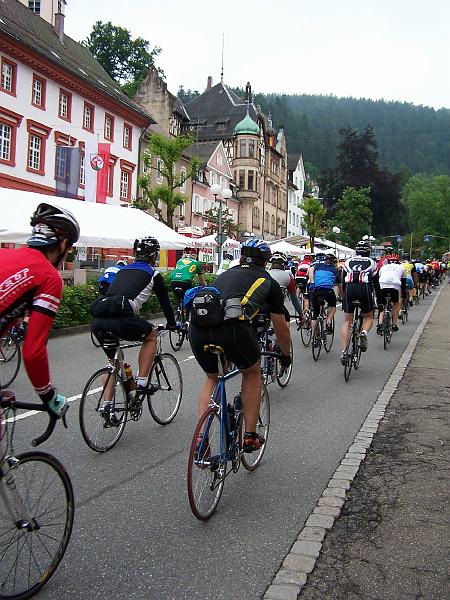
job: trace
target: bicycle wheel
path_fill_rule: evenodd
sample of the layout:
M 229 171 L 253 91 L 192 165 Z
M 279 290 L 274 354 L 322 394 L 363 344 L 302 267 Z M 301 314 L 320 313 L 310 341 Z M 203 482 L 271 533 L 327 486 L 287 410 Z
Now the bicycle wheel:
M 327 332 L 323 339 L 323 343 L 325 351 L 329 353 L 331 349 L 333 343 L 335 330 L 335 323 L 334 316 L 331 322 L 332 328 L 331 326 L 332 331 L 331 332 Z
M 311 342 L 312 334 L 310 322 L 310 314 L 308 309 L 304 313 L 304 320 L 303 324 L 300 329 L 300 336 L 304 347 L 309 347 Z
M 112 373 L 108 367 L 104 367 L 93 374 L 85 385 L 80 402 L 79 413 L 80 428 L 84 440 L 91 449 L 98 452 L 104 452 L 111 449 L 119 440 L 124 430 L 127 420 L 128 408 L 127 393 L 123 382 L 117 373 Z
M 383 323 L 383 342 L 384 350 L 386 350 L 391 340 L 391 316 L 389 311 L 385 311 Z
M 290 380 L 292 374 L 293 364 L 293 345 L 291 339 L 290 350 L 291 364 L 288 368 L 283 367 L 280 361 L 276 358 L 275 364 L 276 374 L 276 378 L 278 385 L 282 388 L 286 387 Z
M 261 397 L 258 421 L 256 427 L 256 432 L 264 437 L 265 442 L 259 450 L 251 453 L 242 453 L 241 456 L 242 464 L 247 470 L 252 471 L 256 469 L 261 461 L 267 445 L 270 425 L 270 408 L 269 395 L 266 387 L 263 385 Z M 243 421 L 243 427 L 245 432 L 245 421 Z
M 356 348 L 356 337 L 355 326 L 353 323 L 349 333 L 349 334 L 345 352 L 346 356 L 346 359 L 344 367 L 344 378 L 347 383 L 350 377 L 351 372 L 354 362 L 354 351 Z
M 311 343 L 312 354 L 314 361 L 318 360 L 320 355 L 322 346 L 323 330 L 323 322 L 322 318 L 317 319 L 315 335 L 312 338 L 312 345 Z
M 13 486 L 6 486 L 5 478 L 0 483 L 4 493 L 17 517 L 17 521 L 13 522 L 2 501 L 0 503 L 0 598 L 24 600 L 35 594 L 45 585 L 56 570 L 63 557 L 71 536 L 74 512 L 74 496 L 70 479 L 63 465 L 55 458 L 49 454 L 32 451 L 17 456 L 8 476 L 13 481 Z
M 150 412 L 154 420 L 161 425 L 167 425 L 174 419 L 179 409 L 181 403 L 183 388 L 183 384 L 181 370 L 177 360 L 174 356 L 168 353 L 163 353 L 156 356 L 150 373 L 149 380 L 150 387 L 157 390 L 147 395 L 147 399 Z
M 181 348 L 186 337 L 186 329 L 181 329 L 174 331 L 169 330 L 169 339 L 171 347 L 174 351 L 179 351 Z M 175 313 L 175 319 L 177 323 L 181 323 L 184 328 L 185 324 L 182 320 L 182 314 L 179 308 Z
M 217 409 L 210 408 L 200 417 L 193 436 L 189 453 L 187 480 L 189 504 L 194 515 L 198 520 L 207 521 L 215 511 L 222 493 L 226 472 L 226 464 L 221 463 L 220 438 L 221 421 Z M 203 434 L 201 440 L 199 444 L 199 434 Z
M 0 390 L 9 386 L 15 379 L 19 371 L 21 362 L 21 349 L 20 345 L 14 336 L 10 335 L 0 338 Z

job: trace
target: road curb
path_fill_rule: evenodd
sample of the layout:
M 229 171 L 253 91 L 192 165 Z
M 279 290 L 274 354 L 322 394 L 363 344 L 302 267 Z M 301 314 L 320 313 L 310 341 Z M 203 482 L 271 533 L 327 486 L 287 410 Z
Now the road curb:
M 308 574 L 312 572 L 320 556 L 323 541 L 327 532 L 332 529 L 346 501 L 346 495 L 364 460 L 391 399 L 401 381 L 422 333 L 431 315 L 443 289 L 441 288 L 413 334 L 408 344 L 357 434 L 323 492 L 316 506 L 310 514 L 294 543 L 264 594 L 262 600 L 297 600 L 306 584 Z

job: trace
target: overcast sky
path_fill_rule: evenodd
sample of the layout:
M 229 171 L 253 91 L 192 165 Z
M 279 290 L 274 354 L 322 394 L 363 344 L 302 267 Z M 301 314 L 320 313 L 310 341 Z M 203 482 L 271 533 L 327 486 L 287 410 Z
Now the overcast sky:
M 88 36 L 95 20 L 108 21 L 129 29 L 134 37 L 140 36 L 163 49 L 157 63 L 165 72 L 169 89 L 176 94 L 179 85 L 204 92 L 208 75 L 212 75 L 214 84 L 220 80 L 222 39 L 225 35 L 224 82 L 232 86 L 244 86 L 249 80 L 255 92 L 324 94 L 404 101 L 440 108 L 450 108 L 450 0 L 276 0 L 124 0 L 67 0 L 65 29 L 67 34 L 79 41 Z

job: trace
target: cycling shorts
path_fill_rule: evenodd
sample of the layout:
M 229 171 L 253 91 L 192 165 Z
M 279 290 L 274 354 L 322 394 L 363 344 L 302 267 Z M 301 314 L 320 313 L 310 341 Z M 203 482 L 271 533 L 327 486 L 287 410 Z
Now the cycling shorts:
M 333 289 L 322 288 L 312 289 L 311 297 L 312 311 L 312 319 L 316 320 L 319 314 L 320 310 L 320 301 L 321 299 L 325 300 L 329 307 L 336 307 L 336 297 L 335 293 Z
M 380 298 L 381 304 L 385 305 L 387 296 L 390 296 L 392 302 L 395 303 L 399 302 L 400 298 L 400 293 L 398 289 L 392 288 L 383 288 L 380 292 Z
M 295 283 L 296 285 L 302 293 L 305 293 L 307 290 L 307 278 L 303 278 L 297 277 L 295 279 Z
M 192 284 L 191 282 L 183 281 L 179 281 L 173 280 L 175 281 L 170 281 L 169 285 L 172 290 L 177 298 L 181 301 L 184 299 L 185 292 L 192 288 Z M 178 288 L 177 292 L 175 290 Z
M 101 339 L 101 333 L 110 332 L 119 338 L 128 341 L 142 341 L 150 334 L 153 329 L 153 324 L 138 316 L 128 316 L 119 318 L 94 318 L 92 321 L 92 333 L 99 339 Z M 114 358 L 114 349 L 104 350 L 109 358 Z
M 354 313 L 354 307 L 353 302 L 357 300 L 361 302 L 361 309 L 363 314 L 369 313 L 374 309 L 372 289 L 368 284 L 363 284 L 354 282 L 350 282 L 344 286 L 343 303 L 342 301 L 344 313 Z
M 414 282 L 412 276 L 407 276 L 406 279 L 406 285 L 407 289 L 412 289 L 416 286 L 414 286 Z
M 212 374 L 218 373 L 218 356 L 204 351 L 204 346 L 208 344 L 214 344 L 223 348 L 226 359 L 232 362 L 240 369 L 246 369 L 254 365 L 260 359 L 260 349 L 258 343 L 255 329 L 250 322 L 229 321 L 229 320 L 215 327 L 198 327 L 191 324 L 189 331 L 190 341 L 193 353 L 197 361 L 204 372 Z
M 427 280 L 427 276 L 426 272 L 422 271 L 417 273 L 419 274 L 418 275 L 419 283 L 425 283 Z

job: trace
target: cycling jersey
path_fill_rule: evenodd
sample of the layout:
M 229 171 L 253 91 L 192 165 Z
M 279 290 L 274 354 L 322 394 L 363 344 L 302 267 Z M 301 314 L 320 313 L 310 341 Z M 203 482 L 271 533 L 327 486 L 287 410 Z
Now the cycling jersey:
M 277 269 L 273 268 L 269 270 L 269 275 L 278 282 L 278 283 L 282 289 L 286 289 L 290 293 L 295 293 L 295 281 L 290 271 L 286 271 L 282 269 Z
M 395 289 L 400 291 L 403 285 L 405 284 L 401 281 L 406 279 L 406 274 L 403 265 L 394 263 L 387 263 L 386 265 L 382 266 L 379 272 L 379 283 L 381 289 Z
M 310 285 L 310 289 L 322 288 L 325 289 L 333 289 L 336 284 L 338 273 L 336 268 L 332 265 L 322 262 L 317 262 L 313 264 L 313 281 Z
M 183 281 L 192 283 L 194 275 L 202 275 L 203 273 L 202 265 L 199 261 L 189 258 L 181 258 L 177 263 L 175 269 L 171 272 L 170 277 L 170 281 Z
M 5 333 L 11 324 L 18 318 L 24 316 L 27 311 L 32 311 L 23 347 L 23 358 L 29 378 L 36 391 L 42 397 L 54 392 L 50 378 L 47 349 L 47 339 L 55 316 L 59 308 L 62 294 L 63 284 L 60 274 L 41 251 L 31 248 L 22 248 L 16 250 L 0 249 L 0 336 Z
M 369 257 L 357 256 L 353 256 L 345 261 L 343 267 L 344 283 L 354 283 L 367 284 L 372 282 L 373 277 L 377 271 L 377 266 L 374 260 Z
M 408 261 L 401 263 L 401 264 L 404 269 L 407 276 L 411 276 L 413 274 L 412 273 L 416 272 L 416 268 L 413 263 L 412 263 Z
M 296 278 L 304 278 L 306 279 L 308 275 L 308 271 L 312 264 L 311 261 L 302 261 L 298 264 L 296 274 Z

